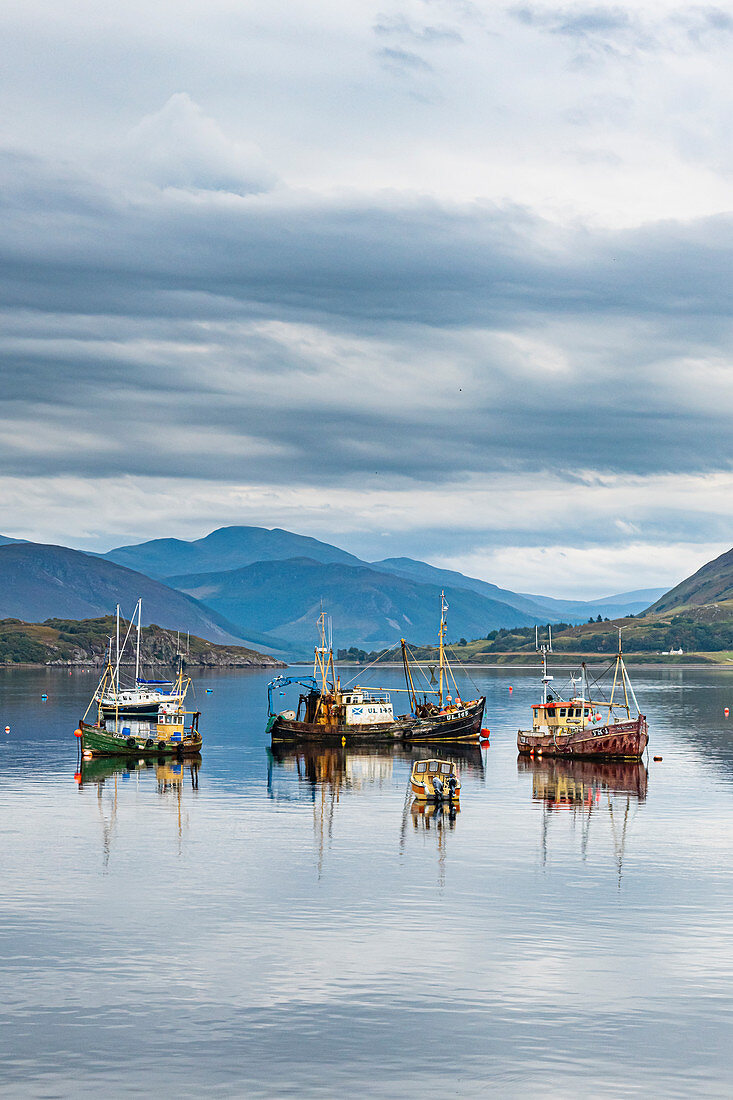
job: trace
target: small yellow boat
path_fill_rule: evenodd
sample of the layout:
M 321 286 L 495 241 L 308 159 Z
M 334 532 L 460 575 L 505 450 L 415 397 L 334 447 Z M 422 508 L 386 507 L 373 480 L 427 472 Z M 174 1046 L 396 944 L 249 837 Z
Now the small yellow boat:
M 460 776 L 455 763 L 443 760 L 418 760 L 413 763 L 410 782 L 412 791 L 419 801 L 441 803 L 445 802 L 456 803 L 460 800 Z

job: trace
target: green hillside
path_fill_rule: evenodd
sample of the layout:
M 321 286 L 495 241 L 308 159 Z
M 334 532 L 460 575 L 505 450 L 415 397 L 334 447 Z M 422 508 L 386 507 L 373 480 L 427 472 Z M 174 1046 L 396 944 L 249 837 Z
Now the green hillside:
M 666 593 L 649 608 L 650 614 L 695 606 L 707 605 L 721 602 L 725 603 L 733 600 L 733 548 L 705 565 L 695 573 Z
M 79 665 L 102 666 L 109 639 L 116 631 L 116 619 L 111 616 L 103 618 L 82 620 L 49 619 L 40 624 L 29 624 L 13 618 L 0 620 L 0 665 L 24 664 Z M 219 645 L 197 637 L 183 635 L 180 641 L 185 652 L 184 663 L 190 667 L 283 667 L 282 663 L 265 654 L 240 646 Z M 175 665 L 178 642 L 177 632 L 151 625 L 141 630 L 141 660 L 144 668 L 171 668 Z M 134 663 L 134 656 L 128 647 L 126 664 Z M 123 638 L 128 626 L 124 623 Z

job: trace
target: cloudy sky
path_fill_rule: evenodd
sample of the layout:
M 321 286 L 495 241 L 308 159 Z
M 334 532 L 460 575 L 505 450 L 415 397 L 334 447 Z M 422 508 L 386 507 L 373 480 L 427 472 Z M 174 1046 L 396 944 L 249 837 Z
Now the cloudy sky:
M 405 554 L 467 571 L 513 589 L 586 597 L 675 582 L 732 544 L 733 150 L 733 6 L 642 1 L 631 4 L 504 4 L 465 0 L 183 0 L 101 6 L 90 1 L 8 0 L 0 43 L 0 278 L 1 286 L 0 533 L 96 550 L 167 534 L 190 539 L 231 522 L 281 526 L 326 539 L 370 559 Z

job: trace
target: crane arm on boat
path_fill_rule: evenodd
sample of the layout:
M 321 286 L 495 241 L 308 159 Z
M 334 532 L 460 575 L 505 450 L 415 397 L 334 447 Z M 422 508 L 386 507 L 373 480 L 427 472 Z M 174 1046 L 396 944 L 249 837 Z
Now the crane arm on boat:
M 268 715 L 274 715 L 273 702 L 273 694 L 275 690 L 281 690 L 292 684 L 297 684 L 311 691 L 319 690 L 316 678 L 312 676 L 292 677 L 277 676 L 273 680 L 269 682 L 267 689 L 268 693 Z

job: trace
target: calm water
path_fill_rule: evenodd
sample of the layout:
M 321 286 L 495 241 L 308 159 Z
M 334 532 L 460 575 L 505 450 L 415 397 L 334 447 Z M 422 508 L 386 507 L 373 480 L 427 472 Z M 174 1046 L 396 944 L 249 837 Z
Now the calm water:
M 0 1090 L 3 1095 L 40 1097 L 142 1094 L 249 1096 L 527 1096 L 730 1096 L 733 1092 L 733 724 L 723 710 L 733 706 L 733 672 L 636 672 L 637 695 L 649 718 L 652 753 L 665 758 L 642 769 L 518 764 L 514 739 L 538 688 L 535 672 L 487 670 L 472 674 L 486 694 L 492 747 L 462 763 L 462 807 L 454 820 L 414 812 L 407 794 L 408 756 L 329 753 L 269 758 L 264 737 L 266 672 L 225 672 L 196 678 L 205 747 L 201 768 L 86 768 L 78 781 L 73 731 L 96 679 L 77 671 L 0 671 L 0 741 L 0 848 L 2 852 Z

